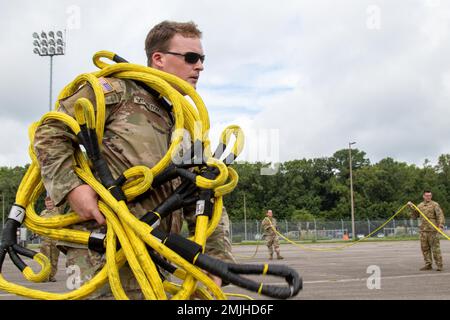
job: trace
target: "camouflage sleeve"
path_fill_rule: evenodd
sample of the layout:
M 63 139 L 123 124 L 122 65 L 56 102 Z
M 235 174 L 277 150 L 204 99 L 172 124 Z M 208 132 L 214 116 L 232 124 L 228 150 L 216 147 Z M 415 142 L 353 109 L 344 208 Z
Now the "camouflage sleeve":
M 75 140 L 75 135 L 61 122 L 54 120 L 49 120 L 38 127 L 35 134 L 34 147 L 41 170 L 41 174 L 46 190 L 57 206 L 60 204 L 68 193 L 76 187 L 84 183 L 78 177 L 73 170 L 74 160 L 74 151 L 73 140 Z
M 75 135 L 64 123 L 54 120 L 48 120 L 38 127 L 35 134 L 34 147 L 41 170 L 41 175 L 46 189 L 57 207 L 64 201 L 67 194 L 75 188 L 85 183 L 75 174 L 73 167 L 75 163 L 74 154 L 77 139 Z M 79 89 L 76 93 L 69 97 L 60 101 L 60 107 L 57 111 L 73 116 L 74 112 L 74 104 L 77 99 L 83 97 L 88 98 L 96 109 L 94 92 L 88 84 Z M 106 116 L 109 116 L 108 107 Z M 114 90 L 110 95 L 114 93 Z
M 444 225 L 445 223 L 445 217 L 443 211 L 438 203 L 435 208 L 436 218 L 437 222 L 441 225 Z
M 266 218 L 264 218 L 261 224 L 263 229 L 265 230 L 263 231 L 268 231 L 270 228 L 269 220 Z

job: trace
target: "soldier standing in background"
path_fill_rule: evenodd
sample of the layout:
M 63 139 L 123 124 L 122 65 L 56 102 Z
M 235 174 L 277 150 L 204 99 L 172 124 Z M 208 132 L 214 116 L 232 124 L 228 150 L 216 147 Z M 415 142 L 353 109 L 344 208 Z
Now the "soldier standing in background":
M 49 277 L 47 281 L 52 282 L 56 282 L 55 276 L 57 272 L 58 261 L 59 257 L 59 250 L 56 245 L 57 241 L 43 236 L 41 244 L 40 252 L 46 256 L 47 256 L 51 263 L 51 271 Z M 43 210 L 40 215 L 41 217 L 48 218 L 56 215 L 60 213 L 58 207 L 55 207 L 53 200 L 48 196 L 45 199 L 45 205 L 46 209 Z
M 425 266 L 420 269 L 421 271 L 430 270 L 432 269 L 432 259 L 434 258 L 437 267 L 437 271 L 443 271 L 443 266 L 439 238 L 437 230 L 423 218 L 417 210 L 412 206 L 412 202 L 408 202 L 408 206 L 413 210 L 411 217 L 415 219 L 420 216 L 421 220 L 420 231 L 420 236 L 421 248 L 425 262 Z M 444 214 L 439 204 L 432 200 L 432 192 L 426 189 L 423 194 L 424 201 L 417 206 L 419 209 L 431 222 L 442 230 L 444 226 L 445 220 Z
M 281 256 L 280 252 L 278 236 L 275 230 L 277 230 L 277 224 L 276 220 L 273 216 L 272 210 L 268 210 L 266 214 L 267 216 L 262 220 L 263 235 L 266 241 L 267 246 L 269 251 L 269 260 L 273 260 L 273 253 L 275 249 L 277 255 L 277 259 L 285 259 Z

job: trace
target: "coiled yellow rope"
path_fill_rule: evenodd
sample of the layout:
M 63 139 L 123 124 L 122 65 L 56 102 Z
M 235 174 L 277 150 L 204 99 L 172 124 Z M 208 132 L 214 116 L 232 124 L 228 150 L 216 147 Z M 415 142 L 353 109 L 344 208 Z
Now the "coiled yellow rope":
M 210 128 L 208 112 L 201 98 L 191 85 L 173 75 L 147 67 L 129 63 L 107 64 L 99 59 L 104 58 L 113 59 L 114 53 L 102 51 L 94 55 L 94 62 L 101 70 L 88 74 L 82 74 L 64 88 L 58 96 L 58 100 L 68 97 L 81 87 L 89 83 L 95 94 L 96 110 L 88 99 L 81 98 L 75 102 L 75 118 L 58 111 L 58 102 L 54 110 L 46 114 L 29 128 L 30 146 L 29 151 L 32 162 L 19 187 L 16 196 L 16 204 L 26 208 L 25 226 L 35 233 L 57 240 L 67 241 L 87 246 L 90 233 L 66 228 L 71 225 L 82 221 L 75 212 L 43 219 L 35 213 L 34 204 L 44 189 L 41 179 L 39 165 L 33 150 L 34 133 L 37 127 L 49 120 L 63 122 L 76 136 L 81 130 L 80 125 L 86 125 L 90 129 L 95 129 L 99 143 L 101 146 L 105 122 L 105 99 L 98 77 L 114 77 L 139 81 L 154 89 L 171 102 L 175 121 L 172 142 L 165 156 L 152 168 L 140 166 L 132 167 L 123 173 L 127 181 L 122 188 L 128 202 L 152 188 L 153 178 L 163 171 L 171 162 L 171 156 L 177 152 L 183 139 L 183 131 L 187 130 L 191 136 L 202 142 L 208 166 L 218 168 L 219 174 L 212 180 L 197 176 L 196 183 L 197 187 L 214 190 L 214 207 L 211 221 L 207 216 L 198 216 L 193 240 L 204 248 L 207 239 L 218 225 L 222 211 L 222 197 L 231 192 L 237 186 L 238 174 L 218 159 L 212 157 L 208 132 Z M 59 294 L 36 290 L 8 282 L 0 273 L 0 289 L 15 294 L 36 299 L 83 299 L 108 282 L 116 299 L 128 299 L 120 281 L 119 270 L 127 261 L 146 299 L 188 299 L 193 295 L 206 299 L 227 299 L 222 291 L 204 272 L 167 247 L 151 234 L 152 227 L 138 220 L 129 210 L 125 202 L 116 200 L 111 194 L 93 175 L 90 162 L 80 148 L 75 153 L 75 172 L 82 180 L 93 188 L 99 195 L 99 208 L 107 220 L 106 251 L 106 264 L 93 278 L 77 289 L 67 293 Z M 167 281 L 162 281 L 145 245 L 147 245 L 179 268 L 173 275 L 183 280 L 180 287 Z M 229 126 L 221 136 L 221 142 L 228 144 L 232 134 L 237 138 L 231 152 L 238 156 L 243 147 L 243 132 L 238 126 Z M 23 271 L 24 276 L 31 281 L 41 281 L 49 275 L 49 260 L 44 256 L 39 255 L 34 258 L 43 266 L 37 275 L 28 267 Z M 172 86 L 180 88 L 194 101 L 194 106 L 176 90 Z M 121 244 L 121 249 L 117 251 L 117 241 Z

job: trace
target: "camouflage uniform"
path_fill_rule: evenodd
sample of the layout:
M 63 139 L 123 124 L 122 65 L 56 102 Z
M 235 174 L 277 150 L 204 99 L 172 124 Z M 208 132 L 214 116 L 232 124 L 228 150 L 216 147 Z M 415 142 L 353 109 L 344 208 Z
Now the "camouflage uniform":
M 46 237 L 42 237 L 42 240 L 40 248 L 40 252 L 49 258 L 51 265 L 51 271 L 49 277 L 47 281 L 56 282 L 55 276 L 57 272 L 58 262 L 60 252 L 56 245 L 57 241 Z M 49 210 L 46 209 L 41 212 L 40 217 L 48 218 L 59 214 L 59 211 L 57 207 L 53 208 L 55 209 Z
M 170 144 L 171 132 L 174 123 L 170 111 L 166 110 L 160 100 L 133 81 L 114 78 L 101 78 L 100 82 L 105 96 L 106 109 L 105 126 L 102 153 L 115 179 L 128 168 L 138 165 L 153 167 L 166 153 Z M 36 132 L 34 145 L 41 168 L 41 173 L 46 189 L 56 204 L 60 203 L 72 189 L 84 184 L 73 171 L 74 159 L 73 153 L 75 136 L 63 123 L 50 120 L 38 128 Z M 105 260 L 104 256 L 76 244 L 63 243 L 67 249 L 67 265 L 77 265 L 80 269 L 81 284 L 88 280 L 103 267 Z M 127 204 L 130 210 L 138 219 L 157 206 L 173 192 L 172 182 L 168 182 L 155 190 L 151 190 L 145 198 Z M 228 236 L 227 231 L 219 228 L 227 228 L 228 217 L 224 209 L 223 220 L 213 235 L 208 239 L 206 252 L 218 258 L 231 258 L 231 246 L 226 246 L 222 240 Z M 71 96 L 60 101 L 60 111 L 73 116 L 75 100 L 82 97 L 88 98 L 95 105 L 95 97 L 91 85 L 85 85 Z M 130 297 L 142 298 L 139 287 L 128 265 L 120 269 L 121 280 L 127 293 L 134 293 Z M 181 230 L 181 214 L 178 212 L 163 219 L 159 228 L 167 232 Z M 106 232 L 106 226 L 99 226 L 94 220 L 71 226 L 75 229 Z M 91 298 L 103 297 L 112 295 L 108 284 Z
M 442 269 L 443 265 L 438 234 L 438 233 L 422 216 L 419 212 L 414 209 L 411 215 L 414 219 L 420 216 L 421 221 L 420 230 L 420 237 L 421 247 L 425 263 L 425 269 L 430 269 L 432 266 L 432 259 L 433 257 L 438 268 L 438 269 Z M 439 227 L 439 225 L 445 223 L 445 218 L 442 210 L 438 203 L 434 201 L 425 202 L 425 201 L 417 206 L 433 224 Z
M 275 218 L 271 217 L 265 217 L 262 222 L 263 234 L 267 246 L 269 251 L 269 259 L 273 259 L 273 253 L 275 249 L 278 259 L 282 259 L 282 256 L 280 254 L 279 242 L 277 233 L 275 232 L 273 228 L 277 229 L 277 222 Z

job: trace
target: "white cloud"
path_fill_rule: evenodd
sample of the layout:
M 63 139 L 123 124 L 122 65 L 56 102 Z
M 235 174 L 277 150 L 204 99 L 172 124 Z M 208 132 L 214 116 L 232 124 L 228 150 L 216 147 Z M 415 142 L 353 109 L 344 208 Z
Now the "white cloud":
M 17 165 L 22 165 L 29 162 L 28 150 L 29 146 L 28 131 L 28 127 L 18 120 L 3 118 L 0 127 L 0 150 L 3 150 L 0 154 L 0 164 L 3 166 L 8 166 L 13 167 Z
M 390 155 L 399 160 L 421 164 L 425 158 L 435 160 L 442 153 L 448 153 L 450 149 L 448 122 L 450 89 L 450 44 L 449 39 L 450 5 L 447 1 L 423 0 L 397 1 L 377 0 L 307 1 L 291 0 L 280 3 L 249 0 L 237 3 L 200 0 L 189 2 L 178 0 L 155 2 L 128 1 L 125 7 L 118 1 L 110 1 L 108 5 L 83 1 L 45 1 L 37 2 L 21 0 L 4 4 L 0 13 L 0 40 L 9 49 L 0 51 L 0 58 L 4 63 L 0 80 L 2 152 L 0 158 L 0 166 L 28 163 L 26 127 L 48 109 L 48 60 L 32 54 L 31 32 L 65 27 L 70 19 L 67 8 L 78 5 L 80 12 L 80 28 L 67 31 L 68 43 L 67 56 L 55 58 L 54 94 L 80 73 L 95 70 L 91 62 L 91 55 L 98 50 L 112 50 L 133 62 L 145 64 L 144 39 L 151 26 L 165 19 L 196 22 L 204 34 L 203 43 L 207 55 L 205 69 L 200 80 L 199 91 L 209 108 L 212 125 L 211 136 L 214 145 L 220 131 L 229 123 L 240 123 L 251 135 L 259 130 L 276 129 L 280 135 L 280 160 L 308 157 L 329 156 L 338 149 L 345 148 L 350 140 L 358 141 L 357 147 L 367 152 L 373 162 Z M 380 29 L 367 29 L 368 9 L 371 4 L 380 9 Z

